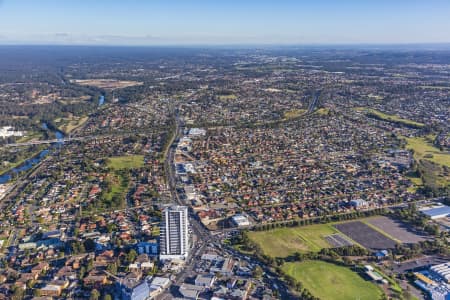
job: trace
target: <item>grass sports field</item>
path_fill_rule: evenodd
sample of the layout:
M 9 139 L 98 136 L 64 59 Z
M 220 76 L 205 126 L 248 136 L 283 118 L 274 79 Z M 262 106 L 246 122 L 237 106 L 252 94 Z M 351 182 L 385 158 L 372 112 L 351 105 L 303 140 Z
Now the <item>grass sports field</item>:
M 139 168 L 143 166 L 144 164 L 144 159 L 143 155 L 133 155 L 129 156 L 122 156 L 112 157 L 108 158 L 108 164 L 107 162 L 108 167 L 117 170 L 124 169 Z
M 267 231 L 249 232 L 249 238 L 261 246 L 263 252 L 267 255 L 274 257 L 285 257 L 293 254 L 296 252 L 319 251 L 323 248 L 328 248 L 333 247 L 326 241 L 325 237 L 338 232 L 335 228 L 327 224 L 319 224 L 317 225 L 313 225 L 300 227 L 280 228 Z
M 321 261 L 305 261 L 303 262 L 287 263 L 282 266 L 283 271 L 302 283 L 305 288 L 313 295 L 321 299 L 346 300 L 352 299 L 369 300 L 373 300 L 380 299 L 382 295 L 382 291 L 375 285 L 370 282 L 365 280 L 356 273 L 345 267 L 339 266 L 329 263 Z

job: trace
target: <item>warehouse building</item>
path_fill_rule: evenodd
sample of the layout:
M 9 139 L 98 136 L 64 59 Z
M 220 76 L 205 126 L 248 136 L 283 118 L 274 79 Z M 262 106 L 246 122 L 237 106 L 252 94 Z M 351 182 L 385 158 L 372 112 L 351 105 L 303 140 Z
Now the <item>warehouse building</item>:
M 420 209 L 421 212 L 429 217 L 434 220 L 435 219 L 445 218 L 449 216 L 450 214 L 450 207 L 439 203 L 440 204 L 435 205 L 431 207 L 424 207 Z
M 445 263 L 433 266 L 430 268 L 430 272 L 435 275 L 438 276 L 444 280 L 448 283 L 450 283 L 450 262 L 446 262 L 448 263 Z

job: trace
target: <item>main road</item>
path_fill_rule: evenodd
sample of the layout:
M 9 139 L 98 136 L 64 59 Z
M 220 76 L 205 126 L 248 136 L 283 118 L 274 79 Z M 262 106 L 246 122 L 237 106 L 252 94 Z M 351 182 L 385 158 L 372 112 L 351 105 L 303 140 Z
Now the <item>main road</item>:
M 169 142 L 165 153 L 164 154 L 164 167 L 166 180 L 171 196 L 172 202 L 173 202 L 179 205 L 187 205 L 179 196 L 176 189 L 176 181 L 174 161 L 175 151 L 178 141 L 182 134 L 181 129 L 181 121 L 180 121 L 176 111 L 174 112 L 175 120 L 175 130 Z M 189 210 L 189 221 L 193 233 L 197 236 L 197 243 L 191 247 L 189 255 L 186 259 L 186 264 L 184 270 L 177 275 L 173 281 L 173 284 L 178 286 L 182 284 L 191 273 L 195 264 L 195 258 L 202 255 L 210 235 L 208 231 L 199 224 L 191 210 Z M 165 291 L 155 299 L 161 300 L 172 299 L 173 296 L 169 290 Z

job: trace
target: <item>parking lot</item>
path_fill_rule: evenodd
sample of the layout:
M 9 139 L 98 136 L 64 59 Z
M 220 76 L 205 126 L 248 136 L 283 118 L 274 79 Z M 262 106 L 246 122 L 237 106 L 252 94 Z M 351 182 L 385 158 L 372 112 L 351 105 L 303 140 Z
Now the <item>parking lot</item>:
M 385 232 L 394 238 L 404 243 L 417 243 L 426 240 L 426 237 L 417 233 L 413 232 L 411 228 L 405 224 L 399 221 L 383 216 L 378 216 L 380 217 L 371 218 L 367 220 L 367 222 Z
M 396 242 L 370 227 L 362 222 L 358 221 L 350 222 L 333 225 L 334 227 L 364 247 L 374 250 L 395 248 Z
M 332 235 L 326 236 L 325 239 L 334 247 L 342 247 L 349 246 L 353 245 L 353 243 L 341 234 L 334 234 Z

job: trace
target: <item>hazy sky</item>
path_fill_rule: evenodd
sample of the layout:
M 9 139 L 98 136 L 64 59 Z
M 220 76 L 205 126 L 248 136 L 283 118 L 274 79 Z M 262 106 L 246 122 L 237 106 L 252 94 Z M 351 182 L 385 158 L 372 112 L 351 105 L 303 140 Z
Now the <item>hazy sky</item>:
M 117 45 L 190 44 L 320 44 L 351 43 L 450 43 L 450 0 L 291 0 L 144 0 L 0 0 L 0 44 L 94 44 Z

